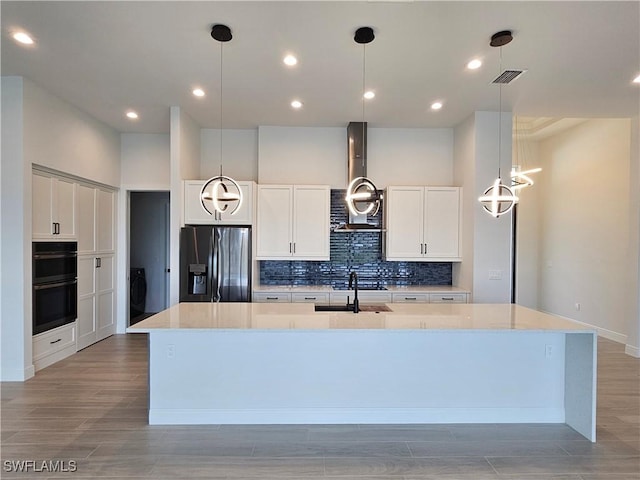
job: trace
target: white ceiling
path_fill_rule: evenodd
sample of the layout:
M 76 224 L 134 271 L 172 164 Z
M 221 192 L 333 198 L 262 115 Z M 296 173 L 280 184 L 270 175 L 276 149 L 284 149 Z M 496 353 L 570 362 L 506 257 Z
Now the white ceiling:
M 203 128 L 220 127 L 220 44 L 209 36 L 213 23 L 229 24 L 235 38 L 223 46 L 223 128 L 254 128 L 258 125 L 307 126 L 340 126 L 363 119 L 362 99 L 363 47 L 352 40 L 359 26 L 373 26 L 377 39 L 366 47 L 366 84 L 376 92 L 375 100 L 367 101 L 364 118 L 373 127 L 453 127 L 477 110 L 498 110 L 499 87 L 489 84 L 499 74 L 499 49 L 488 46 L 492 33 L 511 28 L 515 40 L 503 48 L 502 68 L 528 68 L 528 73 L 502 89 L 504 110 L 512 109 L 516 115 L 534 117 L 626 117 L 638 114 L 640 85 L 630 83 L 640 72 L 640 2 L 552 2 L 397 2 L 268 2 L 184 2 L 1 2 L 3 75 L 22 75 L 122 132 L 159 133 L 169 131 L 169 107 L 180 106 Z M 36 37 L 36 46 L 26 48 L 11 41 L 9 34 L 20 27 Z M 287 69 L 281 60 L 288 51 L 299 56 L 299 65 Z M 483 59 L 485 65 L 478 71 L 465 70 L 466 62 L 475 56 Z M 128 107 L 137 110 L 141 117 L 133 123 L 123 116 Z M 193 97 L 190 90 L 199 85 L 208 93 L 202 100 Z M 288 104 L 296 97 L 305 103 L 302 110 L 294 111 Z M 443 100 L 444 109 L 433 113 L 429 107 L 433 100 Z

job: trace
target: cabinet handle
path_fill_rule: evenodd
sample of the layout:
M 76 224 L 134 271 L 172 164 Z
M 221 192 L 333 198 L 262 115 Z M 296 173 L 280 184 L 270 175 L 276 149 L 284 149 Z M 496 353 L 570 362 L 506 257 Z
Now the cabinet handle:
M 277 300 L 280 298 L 278 297 L 266 297 L 267 300 Z
M 293 253 L 297 252 L 296 251 L 296 244 L 294 241 L 293 246 Z
M 318 298 L 316 297 L 305 297 L 305 300 L 315 300 Z
M 424 252 L 423 251 L 424 245 L 425 244 L 420 244 L 421 248 L 421 256 Z
M 59 342 L 63 339 L 60 338 L 54 341 L 51 341 L 50 344 L 54 344 Z
M 290 247 L 289 249 L 291 254 L 292 252 L 292 244 L 293 243 L 289 242 L 289 246 Z
M 428 245 L 426 242 L 424 245 L 424 254 L 427 254 L 428 252 Z
M 453 297 L 441 297 L 442 300 L 451 301 L 455 300 L 454 299 Z
M 101 266 L 101 258 L 97 257 L 99 258 L 96 258 L 96 268 L 100 268 Z
M 410 300 L 414 301 L 418 299 L 415 297 L 404 297 L 405 300 Z

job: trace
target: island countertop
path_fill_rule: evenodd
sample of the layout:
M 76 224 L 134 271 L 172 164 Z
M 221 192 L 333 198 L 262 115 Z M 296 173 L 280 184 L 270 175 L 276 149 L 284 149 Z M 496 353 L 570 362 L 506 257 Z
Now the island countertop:
M 385 304 L 391 311 L 353 313 L 349 312 L 315 312 L 313 304 L 295 303 L 180 303 L 127 328 L 128 333 L 148 333 L 158 331 L 197 330 L 364 330 L 477 330 L 514 331 L 595 332 L 591 328 L 571 320 L 512 304 Z

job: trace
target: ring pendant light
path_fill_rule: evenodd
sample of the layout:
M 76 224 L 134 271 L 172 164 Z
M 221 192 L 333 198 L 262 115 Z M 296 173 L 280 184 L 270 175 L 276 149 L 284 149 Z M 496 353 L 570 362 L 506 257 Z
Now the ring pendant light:
M 230 177 L 223 175 L 223 44 L 232 40 L 232 34 L 230 28 L 225 25 L 217 24 L 212 27 L 211 36 L 220 43 L 220 106 L 219 110 L 220 124 L 220 174 L 209 179 L 203 186 L 200 193 L 200 199 L 203 209 L 210 215 L 226 213 L 234 215 L 242 205 L 243 197 L 242 191 L 237 182 Z
M 501 176 L 501 143 L 502 133 L 501 129 L 502 121 L 502 83 L 499 83 L 499 124 L 498 147 L 498 175 L 496 179 L 484 192 L 478 199 L 482 204 L 484 210 L 496 218 L 509 212 L 519 200 L 510 187 L 502 183 Z M 493 47 L 500 47 L 500 73 L 502 73 L 502 46 L 508 44 L 513 38 L 510 31 L 501 31 L 492 36 L 490 44 Z
M 381 196 L 373 182 L 365 176 L 361 176 L 353 179 L 348 186 L 345 199 L 350 212 L 354 215 L 376 215 L 380 208 L 381 200 Z M 372 27 L 361 27 L 356 30 L 354 37 L 354 41 L 358 44 L 363 45 L 362 88 L 362 119 L 363 137 L 364 139 L 365 120 L 366 64 L 366 45 L 376 39 Z M 366 160 L 363 155 L 362 161 L 364 169 Z
M 525 135 L 522 131 L 520 118 L 516 117 L 515 122 L 515 131 L 516 153 L 518 164 L 512 166 L 511 175 L 511 189 L 514 191 L 518 191 L 530 186 L 534 185 L 534 182 L 529 175 L 540 172 L 543 169 L 539 167 L 527 169 L 527 158 L 530 157 L 530 152 L 529 143 L 525 137 Z

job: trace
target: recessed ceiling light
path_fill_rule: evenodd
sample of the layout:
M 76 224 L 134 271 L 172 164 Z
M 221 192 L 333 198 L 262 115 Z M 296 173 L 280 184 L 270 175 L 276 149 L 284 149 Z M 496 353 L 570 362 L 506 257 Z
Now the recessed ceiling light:
M 431 109 L 434 110 L 439 110 L 443 107 L 443 103 L 438 101 L 435 102 L 431 104 Z
M 31 45 L 35 44 L 33 39 L 30 35 L 25 32 L 21 31 L 17 32 L 13 32 L 12 37 L 18 42 L 25 45 Z
M 300 109 L 303 105 L 301 101 L 297 100 L 293 100 L 291 103 L 291 107 L 292 107 L 295 109 Z
M 127 112 L 126 115 L 129 119 L 137 119 L 139 118 L 138 114 L 134 111 L 131 110 Z
M 633 81 L 633 83 L 639 83 L 640 85 L 640 75 L 638 75 Z
M 298 61 L 296 57 L 290 54 L 284 57 L 283 62 L 288 66 L 292 66 L 296 65 Z
M 192 92 L 194 96 L 201 97 L 205 96 L 205 91 L 200 88 L 195 88 Z
M 479 59 L 473 59 L 467 63 L 467 68 L 471 70 L 479 69 L 482 64 L 482 61 Z
M 371 91 L 366 91 L 363 95 L 365 99 L 373 99 L 375 96 L 375 92 Z

